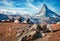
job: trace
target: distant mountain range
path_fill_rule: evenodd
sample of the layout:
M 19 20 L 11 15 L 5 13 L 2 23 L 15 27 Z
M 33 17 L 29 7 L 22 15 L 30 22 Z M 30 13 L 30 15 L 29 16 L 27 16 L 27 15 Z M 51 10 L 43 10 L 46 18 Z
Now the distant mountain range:
M 0 20 L 8 20 L 10 18 L 8 16 L 4 14 L 0 14 Z
M 0 20 L 5 20 L 13 18 L 16 19 L 18 18 L 19 20 L 21 17 L 22 21 L 23 21 L 28 18 L 29 18 L 32 23 L 38 23 L 36 24 L 43 22 L 51 23 L 55 23 L 59 21 L 60 21 L 60 16 L 58 15 L 54 12 L 49 9 L 48 8 L 46 4 L 43 4 L 43 5 L 39 13 L 38 12 L 35 16 L 23 15 L 10 15 L 0 14 Z

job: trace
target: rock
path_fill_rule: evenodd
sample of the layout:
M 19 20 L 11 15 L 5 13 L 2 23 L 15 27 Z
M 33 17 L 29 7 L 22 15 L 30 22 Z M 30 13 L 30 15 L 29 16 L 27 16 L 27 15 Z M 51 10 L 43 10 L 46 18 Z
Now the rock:
M 16 19 L 14 22 L 15 23 L 20 23 L 20 21 Z
M 47 24 L 47 30 L 48 30 L 52 32 L 53 32 L 51 24 Z
M 32 32 L 27 35 L 29 35 L 33 36 L 36 32 L 37 31 L 32 31 Z
M 60 22 L 55 23 L 58 24 L 60 24 Z
M 40 33 L 42 34 L 42 37 L 46 36 L 48 34 L 44 33 Z
M 37 24 L 35 24 L 28 30 L 36 29 L 37 28 Z
M 32 40 L 39 38 L 43 37 L 42 36 L 40 32 L 39 34 L 39 32 L 34 30 L 35 31 L 33 31 L 27 35 L 30 36 L 31 36 Z
M 22 23 L 27 23 L 27 21 L 23 21 Z
M 26 41 L 27 37 L 28 36 L 24 36 L 21 40 L 22 41 Z

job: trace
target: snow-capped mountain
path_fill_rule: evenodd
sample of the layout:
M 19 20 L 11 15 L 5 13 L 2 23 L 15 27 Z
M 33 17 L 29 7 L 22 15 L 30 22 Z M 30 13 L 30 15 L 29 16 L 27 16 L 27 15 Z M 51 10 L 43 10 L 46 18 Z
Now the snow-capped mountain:
M 54 12 L 49 9 L 48 8 L 46 4 L 43 4 L 43 5 L 39 13 L 37 14 L 32 18 L 30 19 L 35 19 L 32 21 L 36 20 L 35 21 L 37 20 L 38 23 L 44 22 L 53 23 L 57 23 L 55 22 L 60 21 L 60 16 L 58 15 Z
M 60 18 L 60 16 L 58 15 L 54 12 L 49 9 L 48 8 L 45 3 L 44 5 L 43 3 L 43 5 L 40 11 L 36 16 L 44 17 L 44 16 L 48 17 L 59 18 Z
M 3 20 L 8 20 L 9 18 L 7 15 L 3 14 L 0 13 L 0 21 Z

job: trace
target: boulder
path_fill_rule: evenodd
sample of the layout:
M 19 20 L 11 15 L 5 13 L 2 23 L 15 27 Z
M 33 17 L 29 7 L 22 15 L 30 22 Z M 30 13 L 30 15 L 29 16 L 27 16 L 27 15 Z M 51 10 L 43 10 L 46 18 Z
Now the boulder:
M 60 22 L 57 22 L 57 24 L 60 24 Z
M 28 30 L 36 29 L 37 28 L 37 24 L 35 24 Z
M 14 22 L 15 23 L 20 23 L 20 21 L 16 19 Z

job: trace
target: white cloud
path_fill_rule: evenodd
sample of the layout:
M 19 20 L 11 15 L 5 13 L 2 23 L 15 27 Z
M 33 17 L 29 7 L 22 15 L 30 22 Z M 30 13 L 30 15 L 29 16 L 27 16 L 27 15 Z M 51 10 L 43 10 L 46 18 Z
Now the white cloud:
M 39 12 L 39 8 L 35 6 L 28 0 L 27 1 L 26 5 L 30 7 L 35 10 L 38 10 Z
M 14 15 L 17 14 L 15 15 L 19 14 L 23 14 L 21 15 L 26 14 L 32 14 L 30 13 L 29 12 L 24 10 L 24 7 L 23 9 L 21 8 L 16 9 L 18 8 L 13 9 L 15 8 L 11 9 L 13 8 L 9 9 L 5 8 L 0 8 L 0 12 L 4 12 L 4 14 L 7 14 L 7 12 L 10 12 L 8 13 L 10 16 L 10 14 Z
M 33 5 L 31 2 L 27 1 L 26 6 L 27 4 L 28 8 L 19 8 L 21 7 L 17 8 L 13 5 L 15 3 L 11 1 L 9 1 L 9 2 L 5 0 L 4 0 L 0 2 L 4 5 L 7 7 L 3 7 L 5 6 L 0 6 L 0 12 L 10 12 L 13 14 L 18 14 L 16 13 L 21 14 L 30 14 L 31 16 L 32 12 L 33 14 L 35 10 L 36 12 L 39 11 L 39 8 Z M 15 5 L 19 5 L 21 4 L 17 4 Z M 32 0 L 30 1 L 34 2 Z M 8 8 L 7 6 L 9 6 Z M 13 7 L 13 8 L 12 9 L 12 7 Z M 6 14 L 7 13 L 5 13 L 5 14 Z
M 1 0 L 3 1 L 0 1 L 3 5 L 8 6 L 14 6 L 12 1 L 9 1 L 9 2 L 5 0 Z

